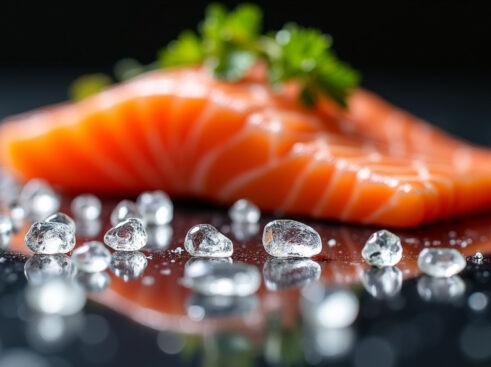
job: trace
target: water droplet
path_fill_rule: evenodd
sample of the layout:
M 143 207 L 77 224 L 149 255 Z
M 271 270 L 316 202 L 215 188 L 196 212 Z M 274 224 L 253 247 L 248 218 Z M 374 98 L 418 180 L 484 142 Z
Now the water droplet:
M 152 225 L 164 225 L 170 223 L 173 218 L 173 205 L 168 195 L 161 191 L 154 191 L 150 192 L 145 192 L 139 195 L 137 199 L 137 206 L 144 220 L 145 224 Z
M 418 257 L 418 266 L 420 270 L 428 275 L 435 277 L 450 277 L 462 271 L 466 265 L 466 260 L 456 249 L 436 248 L 433 249 L 425 248 L 420 253 Z
M 317 325 L 329 328 L 342 328 L 347 327 L 352 324 L 358 315 L 359 307 L 359 302 L 357 297 L 348 289 L 332 289 L 328 288 L 317 282 L 313 282 L 302 289 L 300 306 L 303 319 L 312 325 Z
M 267 253 L 276 257 L 310 257 L 319 254 L 322 249 L 321 239 L 318 233 L 311 227 L 299 222 L 292 220 L 274 220 L 266 225 L 263 232 L 263 245 Z
M 58 211 L 60 204 L 60 198 L 58 196 L 47 182 L 41 179 L 33 179 L 28 181 L 22 189 L 20 193 L 19 200 L 20 204 L 26 209 L 29 217 L 33 220 L 43 220 L 50 215 Z
M 90 194 L 83 194 L 74 198 L 71 203 L 71 210 L 74 216 L 77 220 L 84 221 L 93 221 L 99 218 L 101 214 L 102 208 L 101 202 L 97 196 Z
M 114 227 L 108 230 L 104 236 L 104 243 L 110 247 L 117 251 L 135 251 L 140 249 L 145 246 L 148 237 L 142 222 L 138 219 L 134 218 L 130 218 L 119 223 Z
M 148 238 L 147 243 L 143 250 L 147 251 L 156 252 L 161 251 L 165 249 L 170 245 L 172 239 L 173 233 L 173 228 L 169 225 L 160 225 L 156 226 L 150 225 L 146 227 Z
M 111 224 L 114 226 L 130 218 L 136 218 L 142 220 L 142 217 L 135 203 L 129 200 L 123 200 L 119 202 L 113 210 L 110 217 Z
M 454 274 L 454 276 L 442 278 L 436 278 L 432 276 L 424 276 L 419 279 L 417 285 L 417 289 L 420 296 L 423 300 L 430 302 L 452 303 L 461 299 L 465 292 L 466 287 L 464 282 L 460 276 Z
M 76 269 L 70 257 L 63 254 L 45 255 L 47 254 L 35 254 L 30 258 L 28 259 L 24 266 L 24 272 L 28 282 L 35 285 L 40 284 L 50 278 L 57 277 L 73 278 L 76 272 Z
M 11 242 L 14 231 L 14 227 L 12 221 L 8 217 L 0 215 L 0 249 L 4 250 L 7 249 Z
M 73 251 L 72 256 L 73 262 L 78 269 L 85 272 L 100 272 L 104 270 L 108 267 L 111 260 L 111 254 L 107 248 L 99 241 L 93 241 L 85 243 Z
M 259 305 L 259 301 L 256 295 L 252 295 L 241 297 L 219 296 L 220 295 L 208 296 L 197 294 L 192 294 L 186 303 L 187 316 L 194 321 L 200 321 L 207 318 L 218 318 L 242 315 L 249 313 L 257 309 Z
M 70 315 L 77 313 L 82 309 L 86 302 L 85 291 L 78 283 L 71 279 L 57 277 L 48 279 L 43 283 L 35 285 L 29 285 L 26 289 L 26 302 L 30 308 L 38 312 L 47 314 Z
M 336 239 L 332 238 L 327 241 L 327 245 L 330 247 L 332 247 L 336 246 L 337 242 Z
M 239 223 L 256 223 L 260 220 L 261 214 L 260 210 L 255 204 L 250 201 L 246 199 L 239 199 L 230 207 L 229 212 L 229 216 L 232 222 Z
M 71 227 L 65 224 L 57 222 L 35 222 L 30 228 L 24 239 L 25 243 L 30 250 L 36 253 L 47 254 L 66 253 L 72 250 L 75 245 L 75 237 Z
M 72 218 L 65 214 L 60 212 L 51 215 L 47 217 L 44 221 L 47 222 L 52 222 L 61 223 L 65 224 L 71 228 L 72 232 L 76 233 L 75 232 L 76 228 L 76 225 Z
M 92 273 L 84 272 L 79 272 L 76 277 L 76 279 L 84 288 L 88 292 L 94 293 L 98 293 L 103 291 L 111 284 L 111 279 L 108 273 L 104 271 L 100 272 L 96 272 Z
M 403 278 L 402 273 L 396 266 L 390 266 L 381 268 L 373 267 L 365 270 L 363 274 L 362 281 L 365 290 L 374 297 L 378 299 L 389 299 L 399 294 L 402 286 Z
M 243 263 L 237 263 L 233 264 L 222 262 L 197 261 L 185 267 L 184 284 L 192 289 L 197 293 L 210 296 L 214 295 L 225 296 L 238 296 L 243 297 L 255 293 L 258 289 L 261 283 L 261 277 L 258 269 L 254 266 Z
M 259 231 L 260 227 L 259 223 L 245 223 L 233 222 L 231 225 L 231 231 L 233 235 L 237 240 L 241 241 L 245 241 L 250 239 L 256 235 Z
M 400 238 L 394 234 L 386 230 L 381 230 L 374 233 L 370 236 L 362 250 L 362 255 L 363 259 L 373 266 L 379 267 L 396 265 L 402 259 L 402 248 Z
M 125 281 L 133 280 L 141 276 L 144 272 L 147 266 L 147 260 L 145 256 L 142 252 L 136 251 L 128 252 L 116 252 L 112 255 L 110 267 L 113 272 L 117 277 L 121 278 Z
M 208 224 L 199 224 L 192 227 L 187 233 L 184 242 L 184 246 L 187 252 L 192 256 L 209 257 L 230 257 L 233 253 L 233 245 L 231 240 L 221 233 L 214 227 Z
M 263 275 L 265 282 L 266 288 L 270 290 L 275 290 L 294 287 L 302 287 L 311 282 L 319 279 L 321 272 L 321 268 L 318 263 L 309 259 L 294 259 L 270 258 L 264 263 L 263 270 Z

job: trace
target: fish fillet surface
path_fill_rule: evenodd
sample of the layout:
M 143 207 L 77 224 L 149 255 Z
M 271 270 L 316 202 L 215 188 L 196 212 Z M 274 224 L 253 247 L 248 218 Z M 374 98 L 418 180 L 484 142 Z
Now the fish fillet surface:
M 153 72 L 79 102 L 53 106 L 8 119 L 0 125 L 0 162 L 24 180 L 38 176 L 67 191 L 130 195 L 151 189 L 161 189 L 173 196 L 196 198 L 222 204 L 229 204 L 240 198 L 248 198 L 267 211 L 349 222 L 397 227 L 408 227 L 491 208 L 491 152 L 458 140 L 382 100 L 378 96 L 361 89 L 353 91 L 345 111 L 324 100 L 315 110 L 303 108 L 294 98 L 272 92 L 266 83 L 252 79 L 237 83 L 227 83 L 215 80 L 204 70 L 195 68 Z

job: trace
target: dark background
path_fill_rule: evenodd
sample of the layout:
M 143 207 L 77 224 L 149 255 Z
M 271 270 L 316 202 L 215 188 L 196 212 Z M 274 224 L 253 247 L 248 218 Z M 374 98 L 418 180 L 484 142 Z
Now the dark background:
M 305 26 L 318 27 L 333 36 L 335 49 L 340 57 L 361 71 L 363 75 L 363 86 L 373 90 L 394 103 L 457 135 L 477 143 L 491 146 L 491 59 L 489 49 L 491 42 L 491 2 L 487 0 L 460 1 L 402 0 L 348 1 L 297 0 L 293 1 L 257 1 L 265 10 L 265 30 L 279 29 L 285 22 L 294 21 Z M 110 72 L 115 62 L 124 57 L 133 57 L 144 63 L 154 61 L 157 50 L 175 37 L 181 29 L 195 27 L 202 17 L 207 1 L 199 0 L 160 1 L 156 0 L 120 1 L 87 0 L 78 2 L 57 0 L 52 1 L 2 0 L 0 4 L 0 118 L 30 109 L 66 99 L 68 86 L 73 79 L 83 73 L 101 71 Z M 222 1 L 230 7 L 237 5 L 238 1 Z

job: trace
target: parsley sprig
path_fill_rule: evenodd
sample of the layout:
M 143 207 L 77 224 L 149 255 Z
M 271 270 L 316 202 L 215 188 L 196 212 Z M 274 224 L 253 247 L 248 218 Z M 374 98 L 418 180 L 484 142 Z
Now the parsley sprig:
M 186 30 L 159 52 L 156 62 L 146 66 L 139 64 L 136 60 L 126 59 L 118 63 L 115 71 L 116 77 L 120 80 L 125 80 L 150 69 L 203 64 L 210 68 L 215 77 L 227 81 L 234 82 L 244 77 L 257 62 L 265 63 L 269 81 L 274 88 L 280 88 L 285 82 L 294 81 L 301 87 L 300 99 L 307 106 L 313 106 L 321 95 L 327 96 L 342 106 L 346 106 L 346 99 L 351 90 L 357 86 L 360 78 L 358 72 L 339 60 L 333 51 L 331 38 L 318 30 L 301 27 L 293 23 L 286 24 L 281 30 L 262 35 L 262 12 L 258 6 L 250 4 L 243 4 L 230 11 L 220 4 L 213 4 L 207 7 L 205 18 L 199 26 L 197 32 Z M 98 79 L 81 79 L 83 93 L 105 87 L 99 75 Z M 100 83 L 92 86 L 84 84 L 95 80 Z

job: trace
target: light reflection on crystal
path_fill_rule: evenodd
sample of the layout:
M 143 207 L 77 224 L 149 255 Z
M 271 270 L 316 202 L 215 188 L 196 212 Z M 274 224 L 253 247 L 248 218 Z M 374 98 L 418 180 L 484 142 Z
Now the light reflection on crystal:
M 362 277 L 362 283 L 366 291 L 374 297 L 378 299 L 389 299 L 399 294 L 402 286 L 403 278 L 402 273 L 396 266 L 392 266 L 388 267 L 381 267 L 383 268 L 372 267 L 365 270 Z
M 466 288 L 465 283 L 460 276 L 456 275 L 446 278 L 439 278 L 428 276 L 424 276 L 419 279 L 417 285 L 417 289 L 420 296 L 423 300 L 430 302 L 450 303 L 459 301 L 464 295 Z
M 14 227 L 12 222 L 10 218 L 2 215 L 0 215 L 0 249 L 3 250 L 7 249 L 11 242 L 14 231 Z
M 73 232 L 75 233 L 76 227 L 75 223 L 72 218 L 65 214 L 60 212 L 57 212 L 47 217 L 44 221 L 47 222 L 52 222 L 61 223 L 65 224 L 70 227 Z
M 305 360 L 311 364 L 318 364 L 324 361 L 342 358 L 352 351 L 356 338 L 356 334 L 352 327 L 340 328 L 327 328 L 316 325 L 306 325 L 304 332 L 304 346 Z
M 134 218 L 129 218 L 119 223 L 115 226 L 107 231 L 104 237 L 104 243 L 110 247 L 117 251 L 136 251 L 142 248 L 146 245 L 148 237 L 145 229 L 141 220 Z
M 57 222 L 34 222 L 25 236 L 24 241 L 28 248 L 35 253 L 46 254 L 66 253 L 72 250 L 75 245 L 75 236 L 71 227 L 65 224 Z
M 74 198 L 71 203 L 71 210 L 76 220 L 85 221 L 92 221 L 96 220 L 100 217 L 101 213 L 102 207 L 101 201 L 94 195 L 90 194 L 83 194 Z
M 371 235 L 365 244 L 362 250 L 362 255 L 363 259 L 373 266 L 381 267 L 386 266 L 394 266 L 402 259 L 402 248 L 400 238 L 394 234 L 386 230 L 380 230 Z
M 142 220 L 142 217 L 135 203 L 129 200 L 123 200 L 118 203 L 111 213 L 110 220 L 112 225 L 115 226 L 119 223 L 126 220 L 130 218 L 136 218 Z
M 79 272 L 76 276 L 76 280 L 85 288 L 86 292 L 95 293 L 99 293 L 105 290 L 111 284 L 111 279 L 108 273 L 104 271 L 100 272 L 91 273 L 83 272 Z
M 236 223 L 256 223 L 259 221 L 261 214 L 259 208 L 255 204 L 250 201 L 246 199 L 239 199 L 230 207 L 229 212 L 229 216 L 232 221 Z
M 144 272 L 147 266 L 148 262 L 145 256 L 142 252 L 136 251 L 130 251 L 126 252 L 116 252 L 112 255 L 110 267 L 113 272 L 117 277 L 121 278 L 125 281 L 133 280 L 141 276 Z
M 233 222 L 231 225 L 231 231 L 233 235 L 237 240 L 242 241 L 246 241 L 257 235 L 260 229 L 260 227 L 259 223 L 245 223 Z
M 107 248 L 99 241 L 91 241 L 83 244 L 72 252 L 72 260 L 75 265 L 80 271 L 89 272 L 100 272 L 104 270 L 108 267 L 111 260 L 111 254 Z
M 218 262 L 232 264 L 234 260 L 230 257 L 219 258 L 201 257 L 190 257 L 188 261 L 185 264 L 184 270 L 184 274 L 189 271 L 189 269 L 193 264 L 197 262 L 214 263 L 220 263 Z
M 73 278 L 76 273 L 76 269 L 70 257 L 63 254 L 54 254 L 50 255 L 46 254 L 35 254 L 30 258 L 28 259 L 24 266 L 24 273 L 29 283 L 36 285 L 42 284 L 48 279 L 55 277 Z
M 263 269 L 263 275 L 265 283 L 267 289 L 272 290 L 295 287 L 302 287 L 311 282 L 319 279 L 321 272 L 321 268 L 318 263 L 309 259 L 296 259 L 268 258 L 264 264 Z
M 170 223 L 173 218 L 173 205 L 168 195 L 161 191 L 150 191 L 142 193 L 138 196 L 136 204 L 144 222 L 147 225 L 164 225 Z
M 20 187 L 19 185 L 10 173 L 0 167 L 0 207 L 4 206 L 7 207 L 15 201 L 20 191 Z
M 101 220 L 97 219 L 95 220 L 76 220 L 76 235 L 81 238 L 88 239 L 92 239 L 96 237 L 100 234 L 102 228 L 102 224 Z
M 425 248 L 420 253 L 418 257 L 418 266 L 421 271 L 428 275 L 435 277 L 450 277 L 462 271 L 466 265 L 466 261 L 462 254 L 455 249 L 441 248 Z
M 259 300 L 256 295 L 251 295 L 243 297 L 215 296 L 209 296 L 194 294 L 193 293 L 186 303 L 186 308 L 188 317 L 195 321 L 200 321 L 207 318 L 216 318 L 243 315 L 249 313 L 257 309 L 259 305 Z
M 170 244 L 172 239 L 173 233 L 173 228 L 169 225 L 163 225 L 155 226 L 146 226 L 146 230 L 148 238 L 145 246 L 142 250 L 153 252 L 158 252 L 166 249 Z
M 26 210 L 30 218 L 34 221 L 43 220 L 50 215 L 58 211 L 60 204 L 60 199 L 49 184 L 45 181 L 41 179 L 32 179 L 25 184 L 20 193 L 19 198 L 20 203 Z
M 9 216 L 12 222 L 13 226 L 15 232 L 18 232 L 24 225 L 26 221 L 27 216 L 27 212 L 16 200 L 9 205 Z
M 230 257 L 233 253 L 233 245 L 231 240 L 221 233 L 213 226 L 209 224 L 199 224 L 192 227 L 187 233 L 184 242 L 184 246 L 186 250 L 191 256 L 208 257 Z

